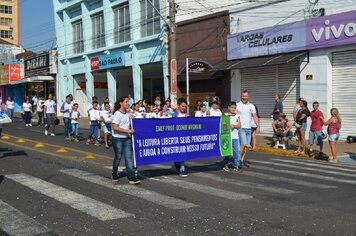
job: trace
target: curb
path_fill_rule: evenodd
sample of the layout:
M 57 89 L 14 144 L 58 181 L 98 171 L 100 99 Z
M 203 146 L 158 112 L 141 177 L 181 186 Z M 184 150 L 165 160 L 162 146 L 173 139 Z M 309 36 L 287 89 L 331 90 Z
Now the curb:
M 329 157 L 330 156 L 328 156 L 324 154 L 323 157 L 320 158 L 318 155 L 314 154 L 296 153 L 293 151 L 286 150 L 280 149 L 271 148 L 265 147 L 258 147 L 257 146 L 256 151 L 266 153 L 277 155 L 280 155 L 292 157 L 302 157 L 312 159 L 323 160 L 327 161 Z

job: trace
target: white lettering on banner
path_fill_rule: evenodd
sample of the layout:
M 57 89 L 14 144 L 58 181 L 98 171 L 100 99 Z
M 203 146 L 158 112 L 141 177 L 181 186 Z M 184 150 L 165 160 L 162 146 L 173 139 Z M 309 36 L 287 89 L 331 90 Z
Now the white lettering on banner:
M 317 29 L 312 29 L 312 34 L 316 42 L 318 42 L 322 39 L 323 33 L 324 35 L 325 40 L 329 40 L 331 39 L 330 35 L 330 31 L 334 39 L 336 39 L 340 38 L 343 32 L 348 37 L 352 37 L 356 35 L 356 23 L 352 22 L 347 23 L 346 25 L 342 24 L 341 23 L 338 27 L 332 24 L 329 28 L 330 22 L 329 20 L 325 20 L 325 27 L 321 27 L 317 32 Z

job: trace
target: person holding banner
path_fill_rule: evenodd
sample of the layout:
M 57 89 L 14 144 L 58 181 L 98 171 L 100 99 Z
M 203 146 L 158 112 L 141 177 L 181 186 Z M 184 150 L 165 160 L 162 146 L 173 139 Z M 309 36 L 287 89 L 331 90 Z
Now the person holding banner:
M 237 114 L 240 118 L 241 124 L 241 128 L 238 133 L 239 133 L 240 147 L 240 153 L 241 161 L 244 166 L 249 167 L 248 162 L 244 160 L 247 153 L 247 150 L 250 145 L 251 141 L 251 133 L 252 135 L 251 129 L 252 125 L 251 118 L 252 117 L 256 125 L 256 134 L 260 133 L 259 132 L 259 119 L 258 119 L 255 107 L 252 103 L 249 102 L 249 91 L 245 90 L 244 90 L 241 95 L 241 100 L 237 105 Z
M 183 98 L 179 98 L 177 102 L 178 108 L 177 106 L 177 111 L 175 111 L 172 115 L 172 117 L 180 118 L 183 117 L 188 117 L 187 113 L 186 115 L 187 107 L 187 101 Z M 185 168 L 184 161 L 180 162 L 175 162 L 174 165 L 176 170 L 182 178 L 188 176 L 185 171 Z
M 233 155 L 234 159 L 234 163 L 230 163 L 230 157 L 228 156 L 227 155 L 224 159 L 224 163 L 225 165 L 223 169 L 224 170 L 229 172 L 231 170 L 229 166 L 233 165 L 233 167 L 232 171 L 237 172 L 241 171 L 240 154 L 239 131 L 237 130 L 241 128 L 241 123 L 239 117 L 236 113 L 236 102 L 233 101 L 229 103 L 228 108 L 228 113 L 224 114 L 229 116 L 230 118 L 231 135 L 232 141 Z
M 114 106 L 114 115 L 112 119 L 112 145 L 114 150 L 115 156 L 113 161 L 112 180 L 117 181 L 119 180 L 118 169 L 122 155 L 124 155 L 127 174 L 128 179 L 130 184 L 139 184 L 140 182 L 135 175 L 135 171 L 133 167 L 132 152 L 132 139 L 131 135 L 135 132 L 130 126 L 131 124 L 130 114 L 128 111 L 130 107 L 129 102 L 129 98 L 125 96 L 118 99 Z

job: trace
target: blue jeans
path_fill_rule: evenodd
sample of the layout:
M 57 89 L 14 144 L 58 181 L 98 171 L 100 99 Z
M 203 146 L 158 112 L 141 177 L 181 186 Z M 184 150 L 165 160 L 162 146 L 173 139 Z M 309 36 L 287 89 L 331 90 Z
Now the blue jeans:
M 240 160 L 240 146 L 239 139 L 232 139 L 233 156 L 234 160 L 234 167 L 237 167 L 241 165 Z M 227 165 L 232 164 L 230 160 L 231 157 L 225 157 L 224 160 L 224 164 Z
M 63 118 L 64 124 L 64 135 L 65 137 L 69 137 L 71 133 L 71 119 L 67 118 L 69 117 L 65 117 Z
M 95 142 L 99 141 L 98 140 L 98 133 L 99 125 L 97 124 L 93 125 L 90 125 L 90 130 L 88 138 L 90 141 L 93 134 L 95 138 Z
M 9 116 L 12 121 L 13 119 L 14 109 L 7 109 L 8 116 Z
M 38 119 L 38 125 L 41 125 L 42 124 L 43 116 L 43 112 L 39 111 L 37 111 Z
M 184 173 L 185 169 L 184 161 L 180 162 L 174 162 L 175 167 L 177 171 L 178 172 L 182 173 L 183 171 Z
M 73 138 L 77 139 L 78 137 L 79 123 L 73 123 L 71 124 L 72 128 L 72 133 L 71 133 Z
M 25 111 L 24 114 L 25 124 L 30 124 L 31 122 L 31 112 L 29 111 Z
M 132 139 L 130 138 L 119 138 L 113 137 L 112 141 L 112 145 L 114 150 L 115 156 L 113 162 L 113 168 L 112 172 L 113 174 L 117 174 L 118 169 L 122 155 L 124 155 L 127 174 L 128 179 L 133 179 L 135 176 L 135 172 L 133 167 L 132 150 Z
M 239 131 L 239 135 L 240 145 L 243 146 L 250 146 L 251 140 L 251 128 L 241 128 Z

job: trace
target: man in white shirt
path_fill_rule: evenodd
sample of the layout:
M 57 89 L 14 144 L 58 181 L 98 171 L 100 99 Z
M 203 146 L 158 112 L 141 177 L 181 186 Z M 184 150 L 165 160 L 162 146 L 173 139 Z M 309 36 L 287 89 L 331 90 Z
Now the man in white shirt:
M 247 162 L 244 161 L 247 151 L 247 147 L 249 147 L 251 142 L 251 126 L 252 128 L 251 117 L 252 117 L 256 125 L 256 132 L 259 133 L 259 120 L 257 116 L 255 106 L 251 103 L 249 101 L 249 92 L 246 90 L 242 91 L 241 100 L 237 105 L 237 114 L 240 118 L 241 125 L 241 129 L 239 130 L 240 150 L 241 161 L 244 166 L 248 167 Z
M 65 139 L 70 140 L 71 140 L 71 124 L 70 113 L 72 112 L 73 108 L 72 100 L 70 95 L 66 95 L 66 100 L 62 105 L 60 110 L 63 115 L 64 127 L 64 133 Z

